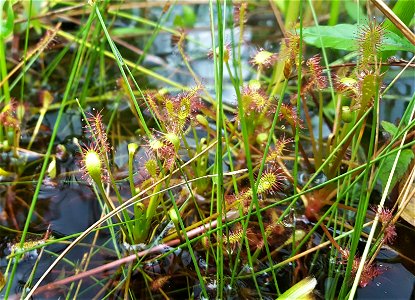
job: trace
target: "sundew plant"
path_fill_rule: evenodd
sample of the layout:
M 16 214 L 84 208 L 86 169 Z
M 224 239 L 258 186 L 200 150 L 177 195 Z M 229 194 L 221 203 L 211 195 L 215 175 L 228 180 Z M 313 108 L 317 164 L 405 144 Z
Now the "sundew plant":
M 313 1 L 309 0 L 231 1 L 116 1 L 95 0 L 71 2 L 46 0 L 0 0 L 0 223 L 1 243 L 0 294 L 3 299 L 346 299 L 379 296 L 379 285 L 397 284 L 390 270 L 404 270 L 414 283 L 415 262 L 410 237 L 414 236 L 415 179 L 414 142 L 414 71 L 415 36 L 413 32 L 415 7 L 411 1 Z M 409 298 L 412 291 L 401 288 L 390 297 Z

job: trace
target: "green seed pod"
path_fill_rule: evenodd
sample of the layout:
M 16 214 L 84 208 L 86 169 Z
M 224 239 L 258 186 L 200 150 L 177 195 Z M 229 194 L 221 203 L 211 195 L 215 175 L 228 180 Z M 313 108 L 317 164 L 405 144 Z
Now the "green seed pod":
M 134 154 L 138 148 L 138 145 L 135 143 L 129 143 L 128 145 L 128 149 L 129 155 L 134 155 Z
M 256 80 L 252 79 L 254 80 L 250 80 L 248 84 L 248 87 L 252 90 L 256 91 L 260 89 L 261 88 L 261 84 L 260 81 Z
M 209 126 L 209 122 L 208 121 L 203 115 L 199 114 L 197 116 L 196 114 L 196 119 L 202 126 L 207 127 Z
M 343 106 L 342 108 L 342 112 L 341 117 L 342 115 L 342 121 L 346 123 L 350 123 L 353 119 L 353 115 L 352 111 L 351 111 L 349 106 Z
M 209 238 L 207 236 L 203 236 L 201 240 L 202 245 L 205 250 L 209 250 L 211 246 L 211 244 Z
M 173 223 L 177 226 L 179 223 L 179 217 L 174 208 L 173 206 L 168 212 L 170 218 Z
M 100 184 L 102 183 L 101 172 L 102 165 L 101 160 L 98 153 L 96 151 L 92 150 L 88 150 L 86 154 L 85 155 L 85 166 L 86 170 L 91 178 L 96 182 L 94 183 Z
M 256 140 L 258 144 L 262 144 L 266 143 L 268 138 L 268 134 L 266 133 L 261 133 L 257 135 Z

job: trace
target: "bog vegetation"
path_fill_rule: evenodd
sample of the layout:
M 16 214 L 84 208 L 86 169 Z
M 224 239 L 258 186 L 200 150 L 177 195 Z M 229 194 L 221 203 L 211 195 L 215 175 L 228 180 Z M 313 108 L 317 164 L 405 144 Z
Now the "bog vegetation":
M 302 297 L 352 299 L 359 288 L 369 288 L 374 279 L 389 272 L 376 261 L 383 248 L 391 250 L 398 239 L 397 225 L 413 233 L 414 177 L 414 86 L 405 94 L 399 94 L 396 87 L 413 78 L 414 34 L 407 28 L 413 25 L 414 7 L 410 1 L 398 0 L 390 9 L 381 1 L 208 1 L 201 3 L 110 1 L 70 2 L 1 0 L 0 40 L 0 155 L 2 256 L 1 261 L 1 294 L 5 299 L 14 295 L 23 298 L 111 299 L 176 298 L 203 299 L 293 299 Z M 396 115 L 387 114 L 387 102 L 402 108 Z

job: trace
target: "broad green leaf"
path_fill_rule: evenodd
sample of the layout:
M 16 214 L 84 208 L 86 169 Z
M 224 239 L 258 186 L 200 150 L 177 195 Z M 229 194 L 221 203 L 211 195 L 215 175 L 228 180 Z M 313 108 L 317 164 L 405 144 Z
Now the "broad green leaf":
M 363 4 L 361 2 L 357 2 L 350 0 L 344 2 L 345 8 L 347 12 L 348 15 L 355 21 L 361 20 L 365 18 L 366 18 L 363 8 L 361 4 Z
M 385 30 L 385 43 L 382 47 L 382 51 L 386 51 L 390 50 L 399 51 L 399 50 L 404 51 L 414 52 L 415 54 L 415 46 L 410 43 L 407 39 L 387 30 Z
M 397 132 L 398 128 L 392 123 L 386 121 L 382 121 L 381 124 L 384 130 L 390 134 L 392 136 L 394 136 Z
M 177 15 L 172 23 L 176 26 L 181 27 L 192 28 L 196 22 L 197 18 L 192 7 L 187 5 L 182 6 L 183 11 L 182 15 Z
M 352 51 L 357 50 L 357 44 L 356 40 L 358 31 L 358 26 L 349 24 L 340 24 L 333 26 L 317 26 L 305 28 L 303 31 L 304 41 L 311 45 L 321 48 L 322 44 L 327 48 L 335 48 L 333 49 Z M 398 50 L 415 52 L 415 47 L 410 42 L 387 30 L 385 30 L 385 36 L 381 51 L 394 50 Z
M 11 3 L 6 1 L 7 0 L 0 0 L 0 13 L 1 11 L 0 20 L 0 35 L 4 38 L 11 34 L 13 30 L 14 24 L 14 14 Z M 5 13 L 3 13 L 3 10 L 5 10 Z
M 401 151 L 395 171 L 393 175 L 391 173 L 392 167 L 394 163 L 395 157 L 396 159 L 396 154 L 387 156 L 384 160 L 379 171 L 379 178 L 381 182 L 383 191 L 390 176 L 394 176 L 393 177 L 390 188 L 391 190 L 395 185 L 402 177 L 406 171 L 411 161 L 414 157 L 414 152 L 410 149 L 406 149 Z
M 197 19 L 196 15 L 192 6 L 186 5 L 185 5 L 182 7 L 183 11 L 183 20 L 185 27 L 190 28 L 194 27 L 195 22 L 196 24 Z
M 356 25 L 344 24 L 338 24 L 340 25 L 330 26 L 309 27 L 304 29 L 303 32 L 304 41 L 308 44 L 321 48 L 323 42 L 325 48 L 332 48 L 340 50 L 346 50 L 351 51 L 356 50 L 356 44 L 355 42 L 357 29 Z

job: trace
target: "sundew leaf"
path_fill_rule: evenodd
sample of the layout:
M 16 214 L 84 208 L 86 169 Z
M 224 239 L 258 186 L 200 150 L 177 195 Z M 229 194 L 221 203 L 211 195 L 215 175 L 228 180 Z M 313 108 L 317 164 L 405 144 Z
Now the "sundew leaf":
M 401 151 L 394 174 L 392 180 L 391 184 L 390 189 L 394 187 L 395 185 L 402 177 L 407 170 L 409 165 L 411 161 L 414 157 L 414 152 L 410 149 L 406 149 Z M 385 158 L 380 170 L 379 171 L 379 178 L 381 182 L 382 186 L 382 190 L 384 190 L 387 182 L 390 176 L 392 175 L 391 172 L 397 153 L 396 154 L 390 155 Z
M 392 136 L 394 136 L 397 132 L 398 128 L 392 123 L 386 121 L 382 121 L 381 124 L 384 130 L 390 134 Z
M 340 24 L 333 26 L 316 26 L 305 28 L 303 32 L 304 41 L 308 44 L 321 48 L 323 43 L 325 48 L 331 48 L 339 50 L 353 51 L 357 50 L 357 41 L 356 43 L 358 29 L 358 25 L 344 24 Z M 398 50 L 415 52 L 415 46 L 405 39 L 385 29 L 385 36 L 382 45 L 382 51 L 393 50 Z

